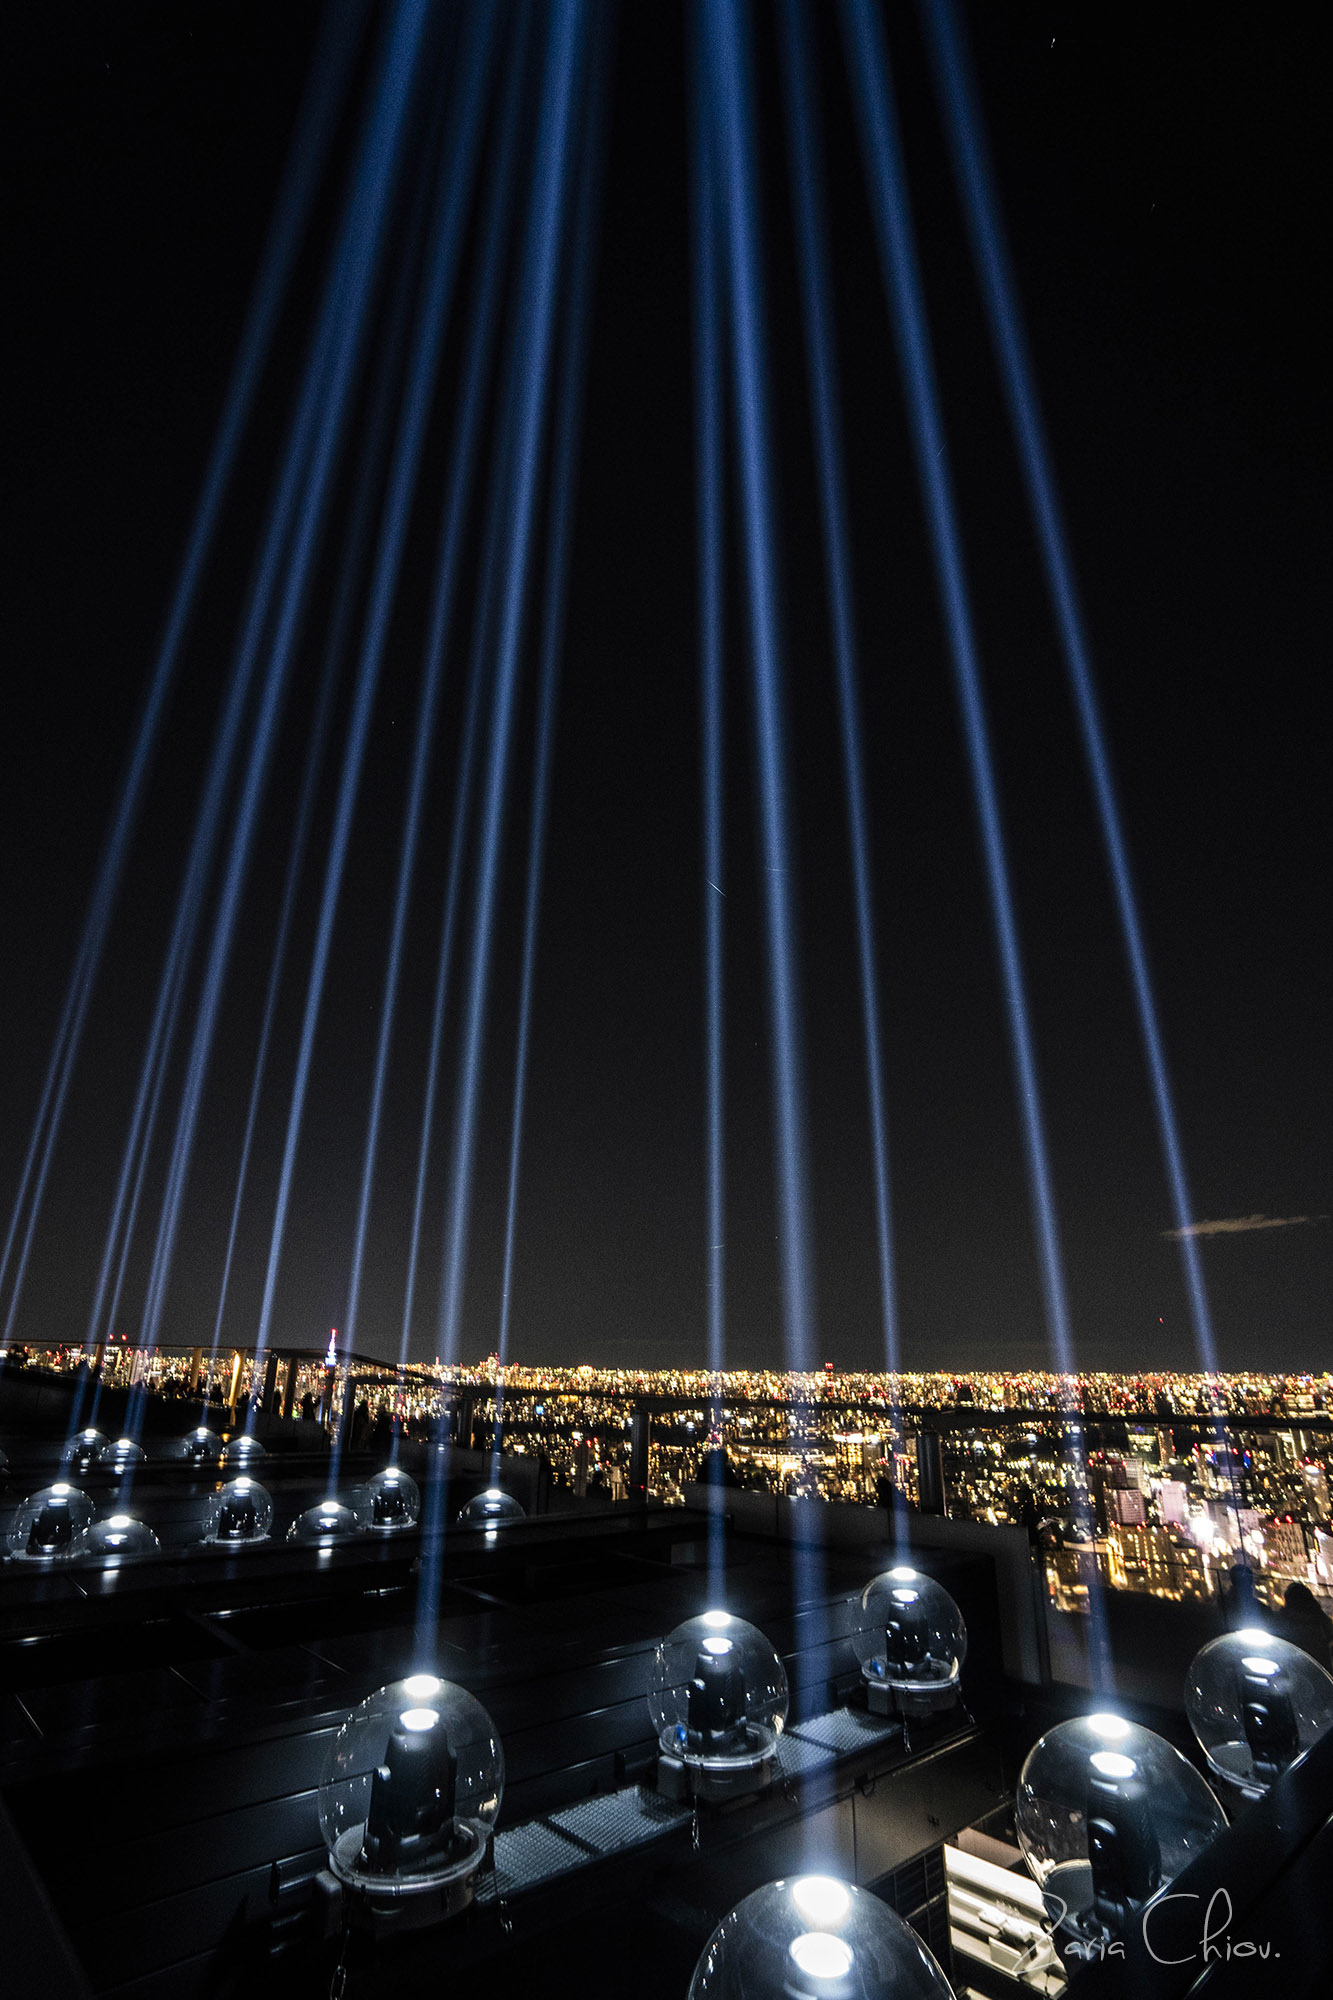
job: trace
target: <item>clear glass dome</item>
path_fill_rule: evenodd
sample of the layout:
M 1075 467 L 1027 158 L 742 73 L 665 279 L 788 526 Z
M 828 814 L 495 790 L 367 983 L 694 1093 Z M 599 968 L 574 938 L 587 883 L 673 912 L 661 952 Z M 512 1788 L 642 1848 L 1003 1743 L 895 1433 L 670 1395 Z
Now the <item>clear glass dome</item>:
M 670 1757 L 711 1770 L 744 1769 L 772 1755 L 788 1711 L 788 1680 L 778 1653 L 760 1630 L 726 1612 L 714 1610 L 685 1622 L 659 1643 L 650 1674 L 648 1705 L 661 1750 Z
M 265 1448 L 259 1440 L 249 1433 L 238 1433 L 229 1439 L 222 1452 L 222 1463 L 229 1468 L 245 1468 L 265 1458 Z
M 200 1425 L 172 1444 L 170 1454 L 174 1459 L 190 1464 L 210 1467 L 219 1463 L 223 1452 L 223 1444 L 218 1434 L 204 1425 Z
M 35 1493 L 21 1503 L 9 1527 L 7 1538 L 9 1553 L 19 1559 L 40 1562 L 53 1562 L 81 1553 L 81 1545 L 93 1519 L 93 1504 L 81 1490 L 65 1482 L 58 1482 Z
M 415 1480 L 398 1466 L 391 1465 L 375 1475 L 357 1491 L 353 1504 L 364 1527 L 383 1534 L 414 1527 L 420 1516 L 420 1494 Z
M 871 1893 L 830 1877 L 807 1876 L 770 1883 L 747 1896 L 717 1926 L 699 1959 L 689 1989 L 689 2000 L 829 2000 L 953 2000 L 952 1989 L 935 1959 L 905 1921 Z
M 157 1536 L 146 1524 L 125 1513 L 117 1513 L 93 1523 L 79 1549 L 79 1555 L 97 1558 L 137 1558 L 156 1552 L 160 1546 Z
M 1105 1938 L 1124 1930 L 1132 1913 L 1179 1874 L 1225 1825 L 1225 1816 L 1201 1774 L 1163 1738 L 1114 1714 L 1095 1714 L 1060 1723 L 1038 1740 L 1022 1766 L 1016 1800 L 1016 1823 L 1022 1852 L 1045 1897 L 1052 1923 L 1079 1938 Z
M 257 1481 L 243 1475 L 228 1482 L 210 1498 L 203 1541 L 225 1545 L 238 1545 L 262 1541 L 269 1535 L 273 1516 L 273 1503 L 266 1489 Z
M 362 1532 L 362 1523 L 353 1508 L 332 1497 L 306 1510 L 295 1519 L 288 1531 L 288 1539 L 297 1542 L 322 1544 L 349 1538 Z
M 422 1673 L 382 1688 L 348 1715 L 331 1747 L 318 1797 L 319 1820 L 333 1872 L 345 1883 L 391 1897 L 460 1883 L 478 1869 L 500 1807 L 504 1782 L 504 1759 L 500 1739 L 485 1708 L 461 1687 Z
M 108 1441 L 104 1433 L 94 1427 L 88 1427 L 75 1434 L 63 1447 L 61 1463 L 63 1467 L 81 1475 L 86 1473 L 99 1456 Z
M 468 1527 L 495 1527 L 526 1518 L 523 1507 L 517 1500 L 497 1487 L 490 1487 L 472 1497 L 459 1513 L 456 1524 Z
M 856 1604 L 857 1624 L 850 1637 L 865 1680 L 924 1700 L 928 1706 L 948 1706 L 957 1696 L 968 1641 L 963 1617 L 952 1597 L 941 1585 L 915 1568 L 899 1565 L 871 1579 Z
M 1259 1794 L 1333 1724 L 1333 1676 L 1296 1645 L 1257 1629 L 1231 1633 L 1207 1643 L 1193 1660 L 1186 1680 L 1185 1707 L 1190 1724 L 1212 1771 L 1248 1792 Z
M 121 1473 L 144 1462 L 146 1458 L 145 1450 L 136 1440 L 128 1436 L 122 1436 L 104 1444 L 97 1455 L 97 1464 L 116 1473 Z

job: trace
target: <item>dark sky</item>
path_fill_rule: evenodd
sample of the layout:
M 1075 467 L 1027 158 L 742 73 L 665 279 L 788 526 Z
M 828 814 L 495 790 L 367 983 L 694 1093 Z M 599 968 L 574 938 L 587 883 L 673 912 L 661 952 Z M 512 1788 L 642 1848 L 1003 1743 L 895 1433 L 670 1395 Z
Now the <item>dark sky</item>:
M 976 5 L 966 10 L 1126 815 L 1199 1221 L 1307 1218 L 1203 1243 L 1223 1364 L 1328 1366 L 1327 309 L 1318 307 L 1328 224 L 1325 124 L 1314 12 L 1116 6 Z M 316 32 L 311 6 L 49 3 L 5 12 L 1 77 L 5 364 L 2 626 L 7 715 L 1 924 L 0 1187 L 7 1216 L 106 823 L 180 559 Z M 669 4 L 620 11 L 533 1034 L 514 1312 L 517 1359 L 697 1365 L 704 1355 L 702 956 L 684 16 Z M 831 8 L 818 10 L 885 1024 L 904 1359 L 908 1366 L 1039 1366 L 1045 1352 L 1019 1133 L 972 806 Z M 890 8 L 891 38 L 1028 967 L 1079 1358 L 1087 1367 L 1191 1366 L 1192 1340 L 1125 967 L 1071 711 L 910 9 Z M 882 1358 L 851 893 L 771 14 L 756 9 L 782 598 L 793 751 L 820 1358 L 874 1367 Z M 184 660 L 52 1173 L 18 1334 L 82 1338 L 164 940 L 324 239 L 315 231 L 260 405 Z M 318 1343 L 345 1313 L 349 1255 L 431 540 L 451 434 L 447 365 L 356 825 L 296 1182 L 274 1337 Z M 781 1365 L 761 930 L 741 598 L 733 589 L 727 878 L 729 1351 L 737 1363 Z M 286 719 L 201 1126 L 163 1337 L 209 1338 L 316 653 L 312 643 Z M 396 1349 L 446 826 L 455 767 L 459 666 L 442 728 L 397 1041 L 358 1345 Z M 531 748 L 528 696 L 512 792 L 463 1351 L 494 1346 Z M 227 1337 L 253 1334 L 318 879 L 310 871 L 266 1098 Z M 443 1156 L 433 1177 L 415 1355 L 434 1353 Z M 133 1333 L 157 1208 L 149 1197 L 119 1325 Z M 327 559 L 317 575 L 313 630 L 334 578 Z

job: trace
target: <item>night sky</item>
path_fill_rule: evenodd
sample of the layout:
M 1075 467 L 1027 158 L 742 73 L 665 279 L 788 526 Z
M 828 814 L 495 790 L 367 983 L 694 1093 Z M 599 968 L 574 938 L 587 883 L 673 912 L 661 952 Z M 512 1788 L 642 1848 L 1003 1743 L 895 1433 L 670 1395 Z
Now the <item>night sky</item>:
M 1205 1267 L 1225 1366 L 1328 1367 L 1327 312 L 1318 306 L 1329 229 L 1323 71 L 1313 11 L 976 4 L 965 10 L 1105 707 L 1199 1221 L 1281 1220 L 1205 1236 Z M 163 3 L 9 8 L 0 27 L 5 693 L 0 1012 L 0 1218 L 7 1220 L 85 905 L 202 477 L 314 41 L 309 5 Z M 512 1345 L 515 1359 L 697 1366 L 705 1357 L 702 907 L 684 14 L 672 4 L 619 10 L 532 1045 Z M 881 967 L 904 1364 L 1018 1369 L 1045 1358 L 1023 1157 L 972 805 L 833 9 L 818 10 Z M 1195 1356 L 1128 980 L 1085 773 L 913 10 L 887 10 L 1033 1003 L 1079 1362 L 1091 1368 L 1190 1367 Z M 882 1365 L 868 1125 L 844 808 L 772 16 L 755 9 L 780 538 L 814 1191 L 819 1357 L 842 1367 Z M 37 1238 L 16 1336 L 82 1338 L 184 851 L 318 271 L 320 216 L 256 414 L 150 785 Z M 447 464 L 456 355 L 450 349 L 343 891 L 274 1324 L 274 1340 L 321 1345 L 342 1319 L 434 523 Z M 754 775 L 733 511 L 728 605 L 728 1354 L 737 1365 L 782 1364 Z M 318 648 L 311 644 L 285 722 L 212 1069 L 163 1337 L 209 1339 Z M 464 648 L 457 646 L 433 776 L 357 1346 L 396 1351 Z M 512 790 L 462 1352 L 494 1346 L 531 762 L 531 674 Z M 253 1337 L 317 887 L 310 869 L 245 1212 L 227 1338 Z M 437 1147 L 414 1358 L 435 1354 L 444 1146 Z M 156 1206 L 147 1201 L 118 1328 L 137 1328 Z M 315 582 L 315 623 L 333 587 L 327 554 Z

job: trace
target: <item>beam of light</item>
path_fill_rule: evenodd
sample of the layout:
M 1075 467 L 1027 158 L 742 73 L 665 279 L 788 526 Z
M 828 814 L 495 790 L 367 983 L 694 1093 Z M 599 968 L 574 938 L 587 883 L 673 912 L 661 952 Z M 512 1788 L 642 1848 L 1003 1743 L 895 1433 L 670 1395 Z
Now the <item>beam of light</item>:
M 422 1114 L 400 1337 L 399 1365 L 407 1365 L 420 1263 L 420 1250 L 448 992 L 462 891 L 467 837 L 479 742 L 486 665 L 499 586 L 503 508 L 493 503 L 482 565 L 482 583 L 469 669 L 468 690 L 454 800 L 425 1073 Z M 502 497 L 503 482 L 497 484 L 495 501 Z
M 294 136 L 192 527 L 89 904 L 0 1259 L 0 1293 L 4 1289 L 16 1243 L 19 1248 L 1 1346 L 9 1341 L 68 1091 L 130 843 L 188 627 L 235 462 L 321 176 L 363 24 L 364 5 L 328 9 Z
M 814 53 L 801 0 L 783 0 L 780 12 L 784 84 L 792 142 L 789 157 L 816 448 L 820 508 L 827 578 L 856 910 L 857 939 L 869 1100 L 885 1364 L 893 1383 L 892 1421 L 896 1429 L 899 1350 L 880 1005 L 856 633 L 849 559 L 850 542 L 838 416 L 838 379 L 827 254 L 827 212 L 814 86 Z
M 960 24 L 949 0 L 933 0 L 920 8 L 947 140 L 1050 597 L 1062 655 L 1075 706 L 1117 910 L 1146 1061 L 1197 1353 L 1208 1378 L 1219 1446 L 1227 1446 L 1217 1383 L 1218 1357 L 1201 1253 L 1190 1224 L 1194 1212 L 1165 1048 L 1091 654 L 1003 222 L 977 93 Z M 1237 1514 L 1242 1500 L 1232 1454 L 1227 1453 Z
M 98 1280 L 92 1325 L 95 1339 L 138 1148 L 151 1144 L 153 1118 L 145 1118 L 153 1080 L 171 1045 L 184 980 L 202 913 L 203 899 L 246 709 L 284 560 L 291 557 L 256 734 L 261 755 L 271 739 L 305 594 L 308 573 L 341 436 L 343 411 L 356 370 L 382 246 L 388 194 L 395 176 L 405 110 L 424 28 L 424 6 L 397 8 L 386 31 L 335 252 L 316 322 L 303 386 L 287 446 L 281 480 L 270 515 L 196 819 L 136 1095 L 135 1106 Z
M 850 78 L 867 163 L 871 202 L 937 578 L 975 798 L 1018 1089 L 1048 1333 L 1060 1373 L 1072 1374 L 1072 1347 L 1055 1208 L 1016 918 L 976 642 L 946 451 L 947 443 L 937 386 L 893 99 L 887 44 L 871 0 L 841 0 Z
M 409 322 L 412 277 L 405 269 L 398 277 L 378 364 L 358 477 L 338 570 L 338 580 L 324 644 L 324 661 L 316 707 L 309 726 L 306 758 L 278 921 L 239 1162 L 209 1359 L 210 1374 L 219 1349 L 259 1107 L 267 1071 L 268 1055 L 285 966 L 292 919 L 317 791 L 318 777 L 337 684 L 342 669 L 376 505 L 379 498 L 393 410 L 393 391 L 400 378 Z
M 1000 209 L 977 94 L 959 22 L 951 0 L 931 0 L 921 10 L 976 269 L 1028 497 L 1095 798 L 1149 1072 L 1173 1215 L 1178 1232 L 1196 1345 L 1203 1368 L 1213 1375 L 1218 1363 L 1201 1258 L 1188 1226 L 1194 1213 L 1147 952 L 1086 631 Z
M 715 169 L 703 123 L 702 89 L 692 91 L 694 127 L 691 137 L 692 251 L 694 296 L 695 431 L 701 744 L 705 1050 L 707 1353 L 712 1386 L 706 1453 L 715 1439 L 725 1452 L 719 1385 L 726 1351 L 725 1156 L 725 1040 L 723 899 L 725 895 L 724 752 L 725 734 L 724 627 L 725 518 L 723 482 L 724 427 Z M 726 1521 L 714 1500 L 709 1513 L 709 1602 L 724 1601 Z M 692 54 L 697 71 L 703 60 L 698 47 Z
M 596 37 L 588 65 L 582 163 L 575 199 L 575 231 L 565 282 L 565 321 L 550 465 L 545 598 L 542 615 L 537 715 L 509 1155 L 497 1353 L 501 1369 L 508 1358 L 521 1154 L 538 931 L 561 659 L 581 412 L 586 371 L 594 247 L 599 210 L 605 107 L 603 68 L 607 56 L 606 36 Z M 503 1373 L 497 1377 L 492 1479 L 497 1480 L 504 1405 Z
M 484 1037 L 484 1022 L 531 541 L 558 287 L 560 245 L 567 204 L 571 135 L 586 28 L 586 10 L 579 0 L 559 0 L 550 7 L 535 141 L 532 195 L 526 226 L 514 340 L 507 367 L 512 460 L 506 478 L 505 566 L 498 609 L 490 737 L 483 794 L 472 939 L 453 1141 L 440 1314 L 440 1353 L 448 1363 L 456 1357 Z M 445 1486 L 442 1464 L 427 1485 L 416 1631 L 419 1648 L 430 1646 L 437 1620 L 442 1546 L 439 1535 Z
M 488 663 L 491 653 L 505 557 L 507 471 L 512 455 L 512 422 L 498 419 L 496 449 L 480 559 L 481 581 L 474 618 L 467 679 L 467 694 L 455 785 L 425 1073 L 418 1154 L 400 1336 L 399 1366 L 407 1365 L 415 1308 L 426 1197 L 450 979 L 462 897 Z M 446 609 L 437 594 L 436 613 L 443 617 Z
M 720 210 L 726 222 L 729 286 L 728 298 L 737 428 L 747 603 L 754 698 L 764 900 L 767 924 L 773 1081 L 784 1312 L 789 1368 L 808 1369 L 813 1359 L 814 1317 L 808 1167 L 788 786 L 782 666 L 778 631 L 776 546 L 770 457 L 765 313 L 760 272 L 752 88 L 746 19 L 738 0 L 719 0 L 704 7 L 703 26 Z
M 710 117 L 707 134 L 720 216 L 725 225 L 727 297 L 756 744 L 760 838 L 767 937 L 771 1055 L 784 1328 L 789 1371 L 812 1367 L 815 1329 L 803 1060 L 788 793 L 783 679 L 778 620 L 778 571 L 770 453 L 765 306 L 761 277 L 757 165 L 748 15 L 742 0 L 700 0 L 703 67 L 700 98 Z M 794 1521 L 792 1552 L 793 1609 L 804 1607 L 818 1640 L 827 1633 L 823 1550 L 817 1535 L 805 1541 L 802 1525 Z M 806 1440 L 793 1413 L 793 1430 L 801 1444 Z
M 567 202 L 571 133 L 586 15 L 578 0 L 561 0 L 552 7 L 536 148 L 533 199 L 528 221 L 516 339 L 511 359 L 514 455 L 511 471 L 505 569 L 498 620 L 488 755 L 481 807 L 481 825 L 450 1182 L 439 1351 L 446 1360 L 456 1358 L 485 1033 L 485 1016 L 531 547 L 558 284 L 558 255 Z
M 899 135 L 888 48 L 874 0 L 841 0 L 840 8 L 852 94 L 867 166 L 867 179 L 906 404 L 973 786 L 1018 1094 L 1048 1339 L 1072 1400 L 1074 1356 L 1053 1189 L 1019 938 L 977 647 L 916 245 Z M 1110 1685 L 1110 1658 L 1099 1592 L 1090 1591 L 1091 1663 L 1095 1685 L 1103 1691 Z
M 256 1362 L 267 1346 L 312 1056 L 356 800 L 410 516 L 426 438 L 444 332 L 452 299 L 478 151 L 498 14 L 484 6 L 474 10 L 454 101 L 452 137 L 446 144 L 432 231 L 435 247 L 420 307 L 391 467 L 326 865 L 280 1172 L 275 1212 L 256 1340 Z
M 397 166 L 405 147 L 413 82 L 430 9 L 412 4 L 400 12 L 373 131 L 377 138 L 369 181 L 357 187 L 365 240 L 360 273 L 360 296 L 342 340 L 334 372 L 334 398 L 323 414 L 292 550 L 270 662 L 255 723 L 204 976 L 143 1317 L 144 1344 L 157 1339 L 205 1079 L 246 877 L 340 438 L 339 407 L 354 376 L 364 336 L 375 277 L 386 246 Z M 393 585 L 383 560 L 371 592 L 375 647 L 368 647 L 354 695 L 349 740 L 356 773 L 340 787 L 315 956 L 321 983 L 356 783 L 375 677 L 367 662 L 373 649 L 376 669 Z M 400 484 L 389 498 L 380 548 L 392 547 L 395 567 L 407 501 Z M 298 1060 L 297 1094 L 303 1093 L 318 997 L 308 1005 Z M 265 1347 L 276 1259 L 271 1251 L 255 1363 Z M 280 1214 L 284 1219 L 294 1137 L 290 1124 L 279 1194 Z
M 435 583 L 419 702 L 379 1023 L 345 1319 L 347 1344 L 354 1350 L 374 1173 L 406 934 L 440 701 L 444 683 L 446 652 L 461 559 L 500 295 L 517 152 L 528 16 L 523 15 L 515 46 L 506 53 L 509 69 L 499 139 L 480 236 L 484 247 L 479 289 L 473 303 L 445 509 L 436 560 Z
M 185 964 L 179 955 L 169 961 L 160 990 L 147 1052 L 140 1072 L 128 1135 L 123 1151 L 85 1336 L 86 1348 L 111 1335 L 118 1308 L 154 1130 L 166 1076 L 170 1047 L 185 992 Z
M 397 378 L 398 368 L 392 361 L 379 372 L 374 409 L 339 568 L 337 590 L 329 624 L 321 682 L 307 740 L 307 749 L 275 937 L 225 1250 L 210 1355 L 210 1369 L 220 1345 L 258 1112 L 267 1071 L 269 1049 L 285 967 L 295 904 L 306 851 L 333 702 L 353 615 L 356 581 L 361 576 L 375 498 L 379 490 L 382 456 L 390 411 L 389 384 Z

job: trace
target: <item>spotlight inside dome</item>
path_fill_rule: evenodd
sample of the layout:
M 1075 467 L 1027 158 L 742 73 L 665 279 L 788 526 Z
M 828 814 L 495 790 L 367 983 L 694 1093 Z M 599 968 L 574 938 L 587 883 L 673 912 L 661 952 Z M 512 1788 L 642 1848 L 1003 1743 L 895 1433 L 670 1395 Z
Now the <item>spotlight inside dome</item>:
M 266 1488 L 247 1476 L 240 1476 L 227 1483 L 211 1498 L 203 1538 L 203 1542 L 224 1546 L 243 1546 L 266 1540 L 272 1524 L 273 1504 Z
M 824 1932 L 809 1932 L 799 1935 L 789 1946 L 790 1955 L 800 1970 L 816 1980 L 833 1980 L 844 1978 L 855 1961 L 854 1949 L 842 1938 Z
M 223 1445 L 220 1437 L 206 1426 L 200 1425 L 175 1442 L 171 1456 L 189 1465 L 210 1466 L 218 1463 L 223 1453 Z
M 303 1511 L 293 1522 L 288 1531 L 289 1541 L 320 1545 L 347 1539 L 362 1533 L 362 1524 L 358 1514 L 352 1507 L 334 1498 L 329 1498 Z
M 116 1513 L 92 1524 L 77 1553 L 86 1557 L 125 1560 L 136 1559 L 156 1553 L 160 1547 L 157 1535 L 143 1522 L 125 1513 Z
M 649 1706 L 659 1747 L 658 1788 L 669 1796 L 725 1799 L 757 1792 L 773 1781 L 778 1737 L 787 1717 L 788 1679 L 775 1649 L 758 1629 L 725 1613 L 706 1613 L 681 1625 L 659 1644 L 650 1677 Z
M 1178 1751 L 1156 1734 L 1115 1716 L 1097 1715 L 1061 1723 L 1041 1737 L 1024 1762 L 1016 1798 L 1016 1824 L 1024 1858 L 1043 1893 L 1057 1951 L 1076 1965 L 1124 1934 L 1141 1907 L 1177 1876 L 1225 1824 L 1225 1816 L 1204 1779 Z
M 854 1603 L 855 1624 L 851 1636 L 866 1688 L 868 1704 L 874 1713 L 921 1717 L 946 1711 L 958 1702 L 961 1690 L 961 1669 L 966 1655 L 967 1635 L 961 1612 L 948 1591 L 925 1574 L 901 1564 L 871 1580 Z
M 358 1488 L 352 1502 L 364 1528 L 380 1534 L 391 1534 L 415 1527 L 420 1515 L 420 1493 L 415 1480 L 398 1466 L 390 1466 L 375 1475 L 362 1487 Z
M 94 1427 L 86 1427 L 68 1441 L 62 1452 L 62 1466 L 80 1476 L 87 1473 L 108 1443 L 106 1435 Z
M 491 1529 L 526 1518 L 523 1506 L 514 1498 L 495 1486 L 474 1495 L 457 1515 L 457 1525 L 465 1527 L 482 1527 Z
M 798 1879 L 792 1886 L 791 1892 L 794 1903 L 808 1922 L 825 1930 L 843 1920 L 850 1907 L 850 1899 L 847 1887 L 835 1878 L 815 1876 Z
M 59 1482 L 40 1490 L 21 1503 L 8 1529 L 7 1542 L 10 1555 L 20 1560 L 48 1564 L 72 1558 L 82 1553 L 84 1541 L 93 1519 L 93 1503 L 77 1488 L 65 1482 Z
M 228 1467 L 246 1467 L 263 1459 L 266 1455 L 264 1446 L 251 1434 L 242 1432 L 228 1439 L 222 1453 L 222 1463 Z
M 97 1463 L 118 1474 L 144 1462 L 146 1454 L 142 1446 L 132 1437 L 123 1436 L 103 1444 L 97 1455 Z
M 689 2000 L 854 2000 L 953 2000 L 951 1988 L 935 1959 L 905 1921 L 871 1893 L 825 1877 L 804 1877 L 795 1881 L 779 1880 L 755 1891 L 723 1917 L 701 1954 L 690 1985 Z
M 503 1752 L 492 1721 L 480 1703 L 456 1685 L 422 1673 L 379 1690 L 346 1718 L 331 1750 L 319 1796 L 319 1815 L 332 1869 L 371 1920 L 402 1926 L 430 1922 L 455 1914 L 472 1900 L 476 1879 L 500 1805 L 504 1780 Z
M 1283 1770 L 1313 1745 L 1333 1724 L 1333 1675 L 1298 1647 L 1273 1635 L 1251 1630 L 1225 1635 L 1206 1644 L 1194 1658 L 1185 1681 L 1186 1714 L 1211 1770 L 1249 1800 L 1261 1796 Z

